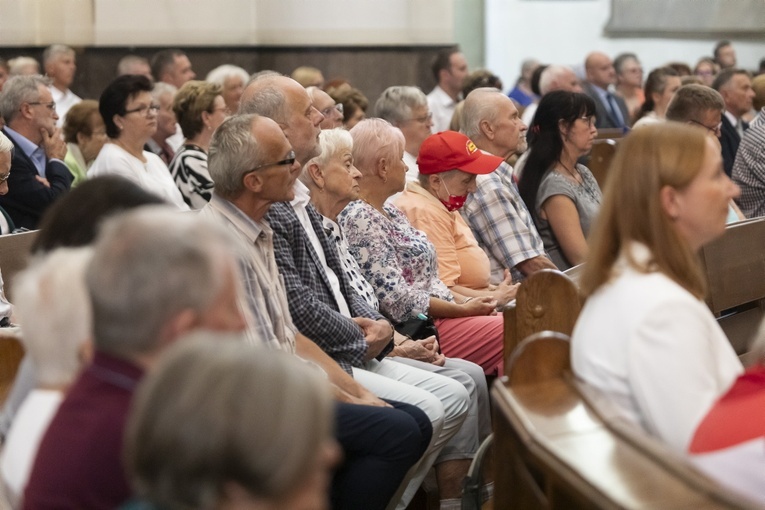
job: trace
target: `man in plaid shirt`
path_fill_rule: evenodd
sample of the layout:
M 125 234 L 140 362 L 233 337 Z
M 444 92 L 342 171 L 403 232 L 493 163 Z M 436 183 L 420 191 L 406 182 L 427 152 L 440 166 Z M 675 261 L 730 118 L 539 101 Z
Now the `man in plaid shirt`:
M 479 244 L 487 254 L 491 262 L 492 282 L 503 281 L 505 268 L 510 270 L 514 280 L 518 281 L 543 268 L 557 269 L 547 255 L 530 213 L 518 193 L 512 174 L 512 167 L 503 162 L 494 173 L 477 176 L 477 191 L 469 195 L 461 212 L 474 234 Z M 527 128 L 520 119 L 518 112 L 512 101 L 499 90 L 492 88 L 479 88 L 470 93 L 463 106 L 462 131 L 483 151 L 506 159 L 512 154 L 526 150 L 525 132 Z

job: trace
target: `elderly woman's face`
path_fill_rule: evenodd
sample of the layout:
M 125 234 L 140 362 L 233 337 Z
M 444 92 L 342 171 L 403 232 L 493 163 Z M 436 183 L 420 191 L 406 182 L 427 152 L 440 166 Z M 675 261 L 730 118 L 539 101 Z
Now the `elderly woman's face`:
M 107 140 L 105 125 L 98 112 L 95 112 L 90 115 L 89 124 L 91 132 L 91 136 L 83 135 L 78 135 L 78 144 L 86 162 L 94 161 L 101 149 Z
M 353 163 L 353 159 L 350 147 L 342 147 L 333 154 L 323 169 L 324 180 L 324 192 L 332 194 L 339 200 L 348 200 L 349 202 L 357 199 L 359 195 L 359 180 L 361 174 Z
M 122 115 L 114 115 L 119 118 L 116 122 L 120 128 L 120 138 L 123 134 L 128 133 L 132 137 L 146 141 L 156 132 L 157 128 L 158 105 L 154 103 L 152 96 L 148 91 L 142 91 L 132 97 L 128 98 L 125 107 L 125 113 Z
M 8 191 L 8 186 L 7 179 L 9 175 L 11 166 L 11 160 L 12 160 L 10 152 L 0 152 L 0 179 L 2 179 L 2 183 L 0 183 L 0 195 L 5 195 Z
M 240 100 L 243 93 L 245 85 L 240 76 L 229 76 L 224 81 L 222 91 L 222 95 L 226 106 L 230 112 L 237 112 L 239 107 Z

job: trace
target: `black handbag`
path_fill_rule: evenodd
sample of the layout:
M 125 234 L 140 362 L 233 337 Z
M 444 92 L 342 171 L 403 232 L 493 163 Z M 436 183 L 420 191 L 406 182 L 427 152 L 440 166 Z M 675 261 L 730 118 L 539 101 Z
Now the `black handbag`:
M 421 340 L 434 335 L 440 342 L 437 329 L 432 318 L 430 317 L 423 318 L 415 317 L 397 324 L 394 327 L 397 332 L 414 340 Z

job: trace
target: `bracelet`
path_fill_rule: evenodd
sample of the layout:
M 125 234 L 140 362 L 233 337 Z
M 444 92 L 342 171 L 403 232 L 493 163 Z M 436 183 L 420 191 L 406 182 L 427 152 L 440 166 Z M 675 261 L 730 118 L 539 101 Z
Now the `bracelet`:
M 460 304 L 464 304 L 463 305 L 467 303 L 473 299 L 473 297 L 468 297 Z

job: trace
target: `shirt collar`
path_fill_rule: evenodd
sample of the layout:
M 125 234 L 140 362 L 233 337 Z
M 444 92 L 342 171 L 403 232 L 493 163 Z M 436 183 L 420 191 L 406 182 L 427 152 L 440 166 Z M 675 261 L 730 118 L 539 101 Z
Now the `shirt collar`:
M 250 242 L 254 244 L 262 233 L 270 231 L 270 229 L 265 222 L 256 222 L 249 217 L 231 202 L 219 196 L 214 191 L 208 206 L 207 206 L 223 215 L 243 233 L 247 237 Z
M 406 185 L 405 193 L 410 193 L 421 196 L 435 205 L 440 209 L 448 213 L 449 212 L 439 199 L 434 196 L 433 194 L 423 187 L 417 182 L 408 182 Z
M 28 139 L 8 126 L 6 126 L 5 129 L 13 138 L 21 149 L 27 156 L 31 158 L 33 153 L 39 149 L 40 147 L 32 142 Z
M 725 109 L 724 114 L 734 128 L 737 127 L 738 123 L 740 122 L 738 118 L 735 117 L 732 113 Z
M 310 191 L 308 187 L 298 179 L 293 186 L 293 190 L 295 194 L 295 198 L 289 204 L 294 207 L 299 206 L 305 208 L 310 201 Z
M 447 92 L 442 89 L 438 84 L 434 89 L 435 97 L 438 102 L 443 106 L 448 107 L 454 106 L 458 103 L 451 98 Z

